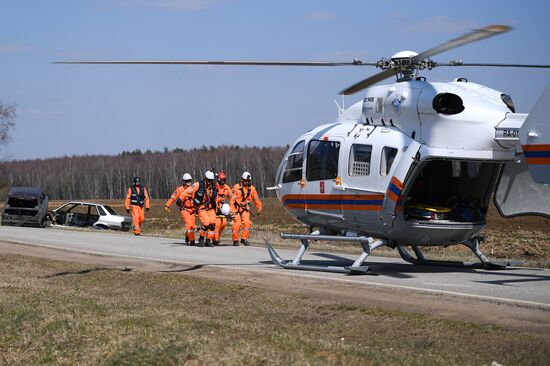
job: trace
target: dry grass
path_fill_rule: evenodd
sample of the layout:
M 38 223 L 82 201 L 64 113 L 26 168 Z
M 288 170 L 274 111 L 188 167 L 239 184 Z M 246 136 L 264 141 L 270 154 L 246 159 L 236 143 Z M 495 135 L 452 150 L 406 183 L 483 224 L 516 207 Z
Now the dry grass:
M 440 320 L 426 316 L 346 304 L 329 300 L 312 299 L 240 285 L 231 285 L 177 273 L 156 273 L 136 272 L 10 255 L 0 255 L 0 364 L 11 365 L 48 364 L 118 365 L 177 364 L 191 365 L 276 364 L 319 365 L 408 364 L 412 365 L 489 364 L 493 361 L 507 365 L 543 365 L 550 359 L 550 341 L 548 337 L 508 331 L 494 326 L 477 325 L 458 321 Z

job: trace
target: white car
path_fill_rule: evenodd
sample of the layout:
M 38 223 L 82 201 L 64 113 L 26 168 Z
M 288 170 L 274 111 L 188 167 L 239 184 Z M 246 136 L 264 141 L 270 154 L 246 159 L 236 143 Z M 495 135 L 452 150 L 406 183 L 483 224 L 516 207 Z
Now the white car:
M 117 230 L 128 231 L 132 225 L 132 220 L 128 217 L 120 215 L 110 206 L 96 203 L 86 202 L 69 202 L 53 210 L 51 217 L 53 224 L 68 226 L 85 227 L 91 227 L 97 229 L 113 229 Z

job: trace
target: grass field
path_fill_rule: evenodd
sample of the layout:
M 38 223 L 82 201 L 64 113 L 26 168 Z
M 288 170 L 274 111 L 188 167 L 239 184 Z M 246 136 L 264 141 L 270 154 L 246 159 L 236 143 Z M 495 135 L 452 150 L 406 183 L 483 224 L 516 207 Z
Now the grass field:
M 489 213 L 488 226 L 480 233 L 487 239 L 482 244 L 481 249 L 493 259 L 502 260 L 516 259 L 524 261 L 525 265 L 530 266 L 550 268 L 550 220 L 534 216 L 505 219 L 499 216 L 495 208 L 491 206 Z M 274 198 L 263 198 L 264 214 L 253 218 L 254 224 L 251 240 L 253 244 L 262 245 L 266 238 L 277 247 L 297 248 L 298 243 L 294 241 L 282 240 L 279 236 L 279 232 L 306 232 L 306 228 L 290 216 L 282 207 L 279 201 Z M 183 237 L 182 222 L 176 208 L 172 206 L 172 211 L 169 215 L 163 211 L 165 200 L 153 200 L 151 210 L 147 213 L 143 234 L 170 237 Z M 438 247 L 423 249 L 432 258 L 450 260 L 459 260 L 478 261 L 464 246 L 452 246 L 447 248 Z M 333 250 L 350 253 L 360 253 L 360 247 L 355 244 L 318 242 L 313 244 L 316 249 L 323 250 Z M 109 204 L 120 213 L 124 213 L 123 201 L 107 200 L 94 200 Z M 397 252 L 391 249 L 381 248 L 376 250 L 375 255 L 398 256 Z M 227 226 L 223 236 L 226 243 L 230 243 L 231 226 Z M 53 209 L 66 201 L 53 201 L 49 206 Z
M 438 319 L 433 317 L 345 303 L 339 301 L 299 296 L 240 285 L 232 285 L 179 273 L 140 272 L 3 254 L 0 259 L 0 365 L 48 364 L 117 365 L 199 365 L 203 364 L 242 365 L 296 364 L 301 365 L 401 365 L 490 365 L 494 361 L 504 365 L 545 365 L 550 358 L 550 337 L 512 331 L 493 326 Z

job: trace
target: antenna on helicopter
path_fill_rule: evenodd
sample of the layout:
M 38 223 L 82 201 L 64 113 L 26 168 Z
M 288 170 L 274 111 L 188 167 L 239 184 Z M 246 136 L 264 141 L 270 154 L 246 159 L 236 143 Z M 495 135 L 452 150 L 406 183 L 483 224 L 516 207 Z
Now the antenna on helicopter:
M 338 102 L 334 99 L 333 100 L 337 107 L 338 111 L 338 116 L 339 116 L 344 112 L 344 108 L 340 106 Z
M 336 105 L 338 109 L 338 116 L 340 116 L 345 110 L 345 96 L 346 95 L 342 94 L 342 101 L 341 106 L 334 98 L 333 100 Z

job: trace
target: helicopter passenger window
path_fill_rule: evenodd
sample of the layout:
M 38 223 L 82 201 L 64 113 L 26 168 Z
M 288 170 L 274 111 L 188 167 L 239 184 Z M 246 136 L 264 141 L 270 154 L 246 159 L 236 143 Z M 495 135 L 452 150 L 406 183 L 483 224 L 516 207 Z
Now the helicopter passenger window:
M 389 175 L 393 162 L 397 154 L 398 150 L 398 149 L 387 146 L 383 148 L 381 156 L 380 167 L 380 174 L 381 176 L 385 176 Z
M 366 176 L 370 174 L 370 166 L 372 149 L 372 145 L 353 144 L 350 151 L 349 165 L 348 172 L 349 176 Z
M 339 142 L 333 141 L 311 140 L 308 146 L 308 150 L 306 174 L 306 179 L 310 181 L 330 179 L 335 179 L 338 175 L 338 164 L 340 144 Z
M 291 152 L 288 156 L 285 171 L 283 177 L 283 183 L 298 181 L 302 179 L 302 172 L 304 153 L 305 142 L 300 140 L 294 147 Z

